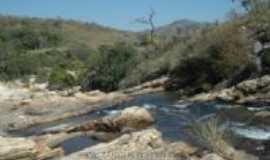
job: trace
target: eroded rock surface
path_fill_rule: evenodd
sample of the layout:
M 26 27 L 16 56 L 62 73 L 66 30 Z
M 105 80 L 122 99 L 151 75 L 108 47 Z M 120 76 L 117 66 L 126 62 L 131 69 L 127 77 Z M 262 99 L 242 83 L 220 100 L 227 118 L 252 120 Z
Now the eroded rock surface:
M 234 102 L 242 104 L 251 103 L 269 103 L 270 95 L 270 75 L 267 75 L 260 78 L 244 81 L 230 88 L 220 90 L 207 93 L 203 93 L 190 98 L 191 101 L 204 101 L 221 100 L 230 102 Z
M 47 145 L 41 142 L 35 142 L 34 140 L 23 138 L 16 138 L 0 137 L 0 160 L 46 160 L 54 158 L 58 158 L 63 155 L 63 153 L 62 149 L 58 148 L 54 149 L 49 148 Z
M 28 158 L 30 160 L 35 160 L 37 156 L 37 150 L 36 145 L 33 141 L 22 138 L 6 138 L 0 137 L 0 160 L 23 160 Z
M 176 159 L 175 156 L 176 154 L 174 148 L 169 145 L 162 140 L 160 132 L 155 129 L 148 129 L 138 132 L 134 132 L 130 134 L 126 134 L 108 143 L 102 143 L 71 155 L 62 159 L 63 160 L 75 160 L 73 159 L 79 160 L 98 159 L 106 160 L 127 159 L 135 159 L 139 160 L 152 159 L 162 160 L 167 158 L 168 159 Z

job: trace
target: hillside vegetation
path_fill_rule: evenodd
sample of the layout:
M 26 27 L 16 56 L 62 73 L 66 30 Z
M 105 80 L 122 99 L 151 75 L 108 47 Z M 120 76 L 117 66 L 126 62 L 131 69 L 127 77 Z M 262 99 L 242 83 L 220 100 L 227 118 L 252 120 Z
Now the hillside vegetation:
M 232 12 L 225 22 L 219 23 L 200 23 L 187 20 L 180 20 L 168 25 L 157 28 L 154 39 L 150 41 L 148 31 L 136 33 L 132 32 L 125 32 L 97 25 L 57 19 L 20 18 L 4 16 L 0 17 L 0 74 L 2 80 L 26 79 L 35 74 L 40 82 L 48 81 L 52 89 L 61 89 L 77 85 L 81 85 L 84 90 L 99 89 L 105 91 L 110 91 L 132 86 L 166 75 L 172 77 L 167 89 L 184 89 L 186 95 L 209 90 L 218 87 L 229 86 L 248 78 L 268 73 L 270 66 L 270 59 L 268 55 L 269 49 L 264 49 L 261 54 L 254 53 L 254 44 L 259 43 L 263 45 L 270 41 L 270 0 L 239 0 L 243 8 L 238 12 Z
M 109 28 L 103 27 L 98 25 L 58 19 L 23 18 L 7 16 L 0 16 L 0 75 L 1 80 L 11 80 L 24 78 L 26 79 L 32 75 L 36 75 L 40 81 L 49 81 L 54 87 L 59 88 L 66 87 L 72 85 L 78 85 L 80 80 L 78 78 L 88 67 L 91 62 L 91 57 L 101 45 L 112 45 L 119 42 L 126 41 L 132 42 L 135 39 L 133 33 L 124 32 Z

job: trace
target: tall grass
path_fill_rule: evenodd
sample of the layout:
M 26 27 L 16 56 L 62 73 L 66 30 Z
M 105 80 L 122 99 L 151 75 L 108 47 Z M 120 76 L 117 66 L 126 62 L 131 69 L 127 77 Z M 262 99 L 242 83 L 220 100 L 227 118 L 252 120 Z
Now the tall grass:
M 204 122 L 199 122 L 197 121 L 192 124 L 191 129 L 192 134 L 196 139 L 201 146 L 205 147 L 210 151 L 215 153 L 228 160 L 235 160 L 234 157 L 235 151 L 233 147 L 228 142 L 228 140 L 225 135 L 225 130 L 220 128 L 219 121 L 217 118 L 212 118 Z

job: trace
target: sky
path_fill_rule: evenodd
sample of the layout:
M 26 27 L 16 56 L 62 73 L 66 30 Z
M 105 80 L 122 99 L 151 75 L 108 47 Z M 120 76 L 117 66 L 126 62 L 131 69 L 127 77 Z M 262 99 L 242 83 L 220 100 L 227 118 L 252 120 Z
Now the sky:
M 203 22 L 203 21 L 212 22 L 218 20 L 224 20 L 227 14 L 234 6 L 230 0 L 1 0 L 0 5 L 0 14 L 5 15 L 27 16 L 32 17 L 42 17 L 49 18 L 60 17 L 66 19 L 81 20 L 79 21 L 94 22 L 103 25 L 119 29 L 136 31 L 146 29 L 147 25 L 138 24 L 134 22 L 136 18 L 146 16 L 150 11 L 150 7 L 156 11 L 155 22 L 157 26 L 168 24 L 176 20 L 184 19 L 188 19 Z

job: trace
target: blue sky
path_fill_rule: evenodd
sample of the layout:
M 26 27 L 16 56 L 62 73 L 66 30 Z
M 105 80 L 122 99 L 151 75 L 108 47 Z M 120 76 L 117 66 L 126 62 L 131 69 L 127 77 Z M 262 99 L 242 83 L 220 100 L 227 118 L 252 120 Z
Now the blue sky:
M 199 21 L 208 21 L 223 20 L 228 12 L 234 7 L 230 0 L 1 0 L 0 5 L 0 14 L 7 15 L 13 15 L 37 17 L 60 17 L 68 19 L 72 19 L 98 23 L 104 25 L 127 30 L 140 30 L 145 28 L 145 26 L 134 23 L 134 19 L 141 17 L 149 13 L 149 8 L 154 8 L 157 13 L 155 21 L 157 25 L 164 25 L 180 19 L 189 19 Z

